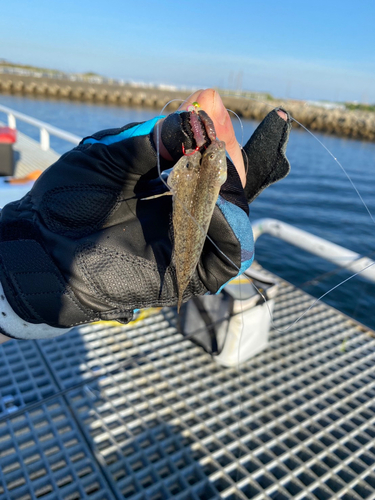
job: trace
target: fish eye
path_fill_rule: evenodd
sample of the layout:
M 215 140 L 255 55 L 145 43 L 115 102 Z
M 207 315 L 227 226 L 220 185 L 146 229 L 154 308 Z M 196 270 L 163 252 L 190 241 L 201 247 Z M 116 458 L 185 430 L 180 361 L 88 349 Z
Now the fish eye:
M 212 160 L 216 157 L 215 156 L 212 152 L 210 155 L 210 159 Z

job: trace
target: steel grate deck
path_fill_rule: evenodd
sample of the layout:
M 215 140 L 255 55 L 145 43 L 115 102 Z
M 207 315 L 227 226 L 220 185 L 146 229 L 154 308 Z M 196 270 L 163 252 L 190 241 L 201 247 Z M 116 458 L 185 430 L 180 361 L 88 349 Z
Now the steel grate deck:
M 12 419 L 0 423 L 0 498 L 8 498 L 14 500 L 33 500 L 39 498 L 51 500 L 58 498 L 72 499 L 89 498 L 93 500 L 110 500 L 114 498 L 108 490 L 107 485 L 73 421 L 69 410 L 61 398 L 57 398 L 52 402 L 42 405 L 38 408 Z
M 31 342 L 9 342 L 0 347 L 0 417 L 5 414 L 9 414 L 30 403 L 42 400 L 54 393 L 58 390 L 50 376 L 49 370 L 46 365 L 35 343 Z
M 338 498 L 356 500 L 375 497 L 375 334 L 324 304 L 318 304 L 300 322 L 283 334 L 272 331 L 270 347 L 237 370 L 224 368 L 214 363 L 208 355 L 176 332 L 176 318 L 173 310 L 165 309 L 131 326 L 96 324 L 77 328 L 63 337 L 39 342 L 10 342 L 0 349 L 1 374 L 0 409 L 0 500 L 63 499 L 130 499 L 134 500 L 181 499 L 321 499 Z M 290 324 L 312 303 L 312 297 L 282 282 L 274 313 L 276 327 L 282 328 Z

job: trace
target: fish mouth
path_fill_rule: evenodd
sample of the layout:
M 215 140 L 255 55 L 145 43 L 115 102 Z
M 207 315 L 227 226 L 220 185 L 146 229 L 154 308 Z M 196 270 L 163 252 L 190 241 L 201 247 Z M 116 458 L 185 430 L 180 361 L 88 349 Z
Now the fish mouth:
M 196 147 L 201 150 L 203 147 L 207 147 L 210 143 L 216 139 L 216 134 L 214 125 L 212 120 L 205 111 L 199 109 L 198 113 L 194 111 L 190 112 L 189 122 L 194 139 L 196 143 Z

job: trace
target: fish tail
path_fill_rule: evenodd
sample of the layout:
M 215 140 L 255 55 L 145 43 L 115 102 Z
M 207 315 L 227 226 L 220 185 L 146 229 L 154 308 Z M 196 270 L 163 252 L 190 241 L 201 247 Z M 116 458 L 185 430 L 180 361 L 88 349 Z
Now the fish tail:
M 178 293 L 178 297 L 177 312 L 179 313 L 181 306 L 183 302 L 183 294 L 186 288 L 186 285 L 185 287 L 179 286 Z
M 178 294 L 178 298 L 177 311 L 179 313 L 183 300 L 183 294 L 184 290 L 179 286 Z

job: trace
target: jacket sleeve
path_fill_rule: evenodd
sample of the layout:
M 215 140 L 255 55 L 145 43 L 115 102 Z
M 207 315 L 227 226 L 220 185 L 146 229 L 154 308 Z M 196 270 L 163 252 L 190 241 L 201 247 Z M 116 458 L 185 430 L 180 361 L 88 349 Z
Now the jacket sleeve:
M 50 326 L 46 324 L 35 324 L 27 322 L 15 313 L 7 300 L 1 282 L 0 284 L 0 333 L 10 339 L 27 340 L 49 338 L 55 337 L 68 332 L 70 328 L 63 329 Z

